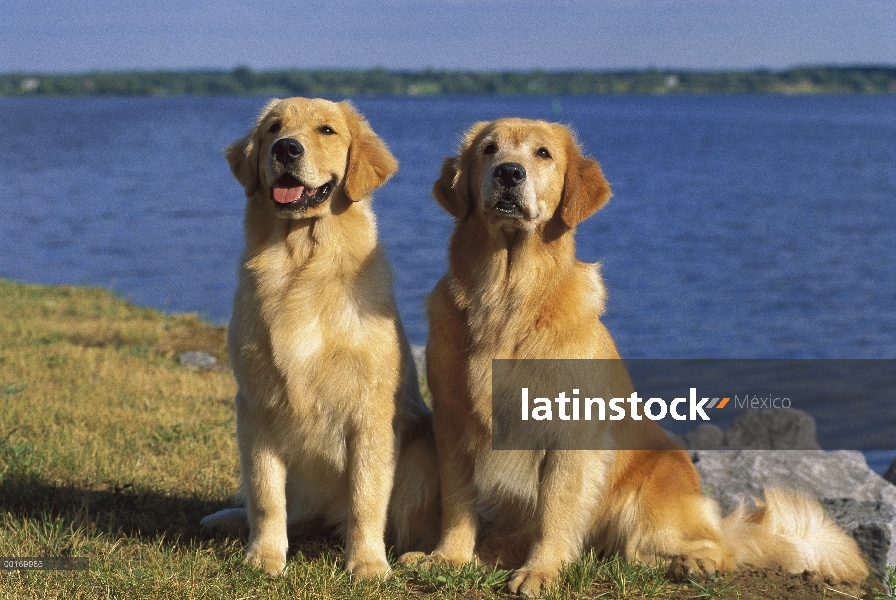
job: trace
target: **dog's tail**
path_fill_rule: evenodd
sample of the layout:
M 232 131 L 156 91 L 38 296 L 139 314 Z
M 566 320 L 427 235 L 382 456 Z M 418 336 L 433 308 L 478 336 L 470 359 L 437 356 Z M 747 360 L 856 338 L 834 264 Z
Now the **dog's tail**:
M 387 540 L 394 548 L 397 555 L 412 551 L 430 553 L 438 542 L 440 517 L 439 480 L 431 421 L 427 419 L 421 432 L 404 443 L 397 463 L 394 483 L 389 508 Z
M 799 492 L 773 488 L 765 490 L 765 502 L 755 500 L 756 506 L 752 508 L 742 506 L 724 519 L 722 527 L 725 540 L 736 551 L 738 563 L 745 563 L 760 567 L 780 566 L 791 574 L 809 571 L 844 582 L 856 582 L 864 580 L 869 575 L 869 569 L 855 541 L 831 520 L 817 501 Z

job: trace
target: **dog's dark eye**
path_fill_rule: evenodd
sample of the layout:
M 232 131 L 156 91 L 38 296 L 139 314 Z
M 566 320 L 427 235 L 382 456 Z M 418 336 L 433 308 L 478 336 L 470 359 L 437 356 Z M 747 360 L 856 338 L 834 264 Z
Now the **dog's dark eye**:
M 550 153 L 546 148 L 542 147 L 541 147 L 536 150 L 536 155 L 542 158 L 547 159 L 551 159 L 552 157 Z
M 483 154 L 485 155 L 489 155 L 494 154 L 497 152 L 497 148 L 495 144 L 487 144 L 483 150 Z
M 281 123 L 279 122 L 274 122 L 270 127 L 268 131 L 270 133 L 276 134 L 277 133 L 281 130 Z
M 318 128 L 319 132 L 325 135 L 335 135 L 336 133 L 334 129 L 333 129 L 328 125 L 323 125 Z

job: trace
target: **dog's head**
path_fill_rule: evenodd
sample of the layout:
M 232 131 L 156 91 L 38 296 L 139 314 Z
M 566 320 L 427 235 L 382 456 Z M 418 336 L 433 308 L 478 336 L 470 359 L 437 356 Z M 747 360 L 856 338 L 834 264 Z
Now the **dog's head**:
M 600 208 L 611 196 L 610 187 L 596 161 L 583 156 L 570 130 L 562 125 L 526 119 L 509 118 L 475 124 L 465 135 L 458 156 L 445 159 L 440 177 L 434 185 L 433 192 L 440 204 L 460 221 L 473 217 L 483 219 L 491 230 L 511 229 L 533 231 L 556 219 L 560 220 L 566 228 L 573 228 Z
M 259 198 L 270 203 L 278 216 L 297 219 L 317 216 L 328 209 L 330 197 L 341 196 L 355 202 L 361 200 L 386 181 L 397 169 L 397 161 L 366 121 L 347 101 L 336 103 L 321 99 L 290 98 L 272 101 L 263 109 L 255 125 L 246 136 L 230 145 L 225 152 L 234 175 L 245 188 L 247 196 Z

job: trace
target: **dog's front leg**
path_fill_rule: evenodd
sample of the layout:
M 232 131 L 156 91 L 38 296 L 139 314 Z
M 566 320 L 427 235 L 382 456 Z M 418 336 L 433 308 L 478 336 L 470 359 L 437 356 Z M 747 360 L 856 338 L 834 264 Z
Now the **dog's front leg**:
M 353 578 L 364 579 L 389 575 L 390 569 L 386 556 L 384 540 L 388 505 L 394 477 L 397 443 L 390 421 L 384 421 L 386 428 L 374 429 L 369 423 L 365 425 L 365 431 L 357 431 L 348 441 L 350 508 L 346 534 L 345 557 L 346 570 Z
M 275 576 L 281 574 L 285 568 L 288 546 L 286 500 L 285 486 L 286 480 L 286 467 L 281 458 L 262 442 L 246 447 L 241 447 L 241 461 L 247 497 L 247 509 L 250 531 L 246 560 L 251 564 L 262 569 L 270 575 Z
M 441 489 L 442 524 L 440 540 L 432 555 L 433 560 L 454 565 L 460 565 L 476 559 L 475 547 L 479 522 L 476 507 L 476 495 L 473 479 L 473 468 L 472 460 L 459 450 L 459 433 L 449 425 L 436 429 L 437 454 Z
M 597 506 L 604 493 L 606 467 L 601 459 L 585 460 L 583 451 L 556 450 L 547 452 L 539 487 L 535 519 L 536 533 L 526 561 L 522 567 L 513 573 L 508 585 L 509 591 L 529 597 L 540 596 L 554 585 L 564 564 L 575 560 L 580 556 L 588 529 L 592 524 Z

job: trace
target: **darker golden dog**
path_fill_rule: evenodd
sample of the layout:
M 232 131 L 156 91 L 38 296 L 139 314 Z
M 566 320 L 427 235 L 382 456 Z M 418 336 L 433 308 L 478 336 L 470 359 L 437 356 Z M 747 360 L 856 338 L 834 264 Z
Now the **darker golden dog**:
M 687 454 L 672 443 L 652 420 L 623 421 L 601 425 L 619 447 L 643 450 L 492 450 L 492 359 L 619 358 L 613 340 L 601 321 L 606 294 L 597 266 L 576 261 L 573 230 L 610 199 L 610 188 L 597 162 L 583 156 L 570 132 L 561 125 L 518 119 L 504 119 L 474 125 L 466 135 L 458 156 L 446 160 L 433 195 L 456 220 L 449 248 L 449 268 L 428 299 L 430 330 L 427 351 L 427 374 L 434 401 L 434 421 L 442 491 L 442 535 L 431 559 L 454 563 L 497 557 L 518 568 L 509 579 L 510 591 L 537 596 L 554 583 L 563 564 L 577 559 L 585 548 L 647 562 L 670 561 L 673 574 L 682 577 L 701 571 L 727 570 L 746 562 L 758 565 L 779 564 L 793 573 L 808 569 L 846 581 L 862 579 L 868 572 L 854 541 L 827 519 L 818 503 L 799 494 L 768 489 L 763 507 L 739 510 L 723 520 L 714 502 L 702 495 L 699 478 Z M 624 369 L 602 383 L 612 397 L 627 397 L 633 390 Z
M 360 579 L 389 573 L 384 536 L 400 552 L 434 546 L 438 523 L 438 482 L 430 413 L 420 395 L 416 371 L 393 297 L 391 271 L 377 237 L 370 197 L 398 168 L 390 151 L 349 103 L 295 98 L 270 102 L 247 135 L 226 149 L 232 171 L 246 191 L 245 241 L 228 340 L 230 358 L 238 385 L 236 400 L 237 428 L 245 509 L 224 510 L 202 520 L 205 528 L 250 526 L 247 561 L 275 575 L 286 566 L 288 524 L 306 528 L 329 527 L 345 533 L 345 569 Z

